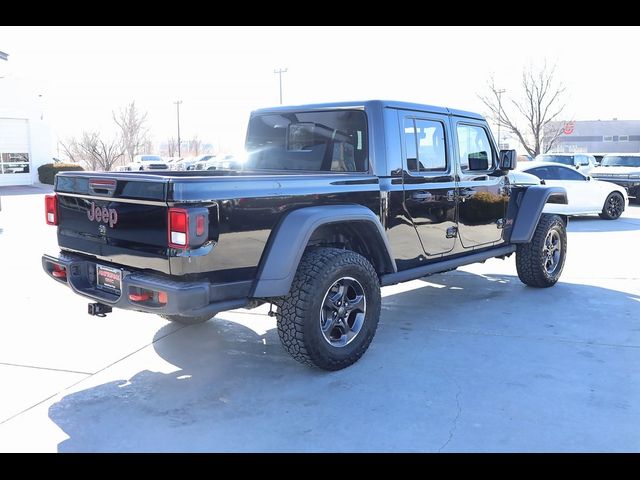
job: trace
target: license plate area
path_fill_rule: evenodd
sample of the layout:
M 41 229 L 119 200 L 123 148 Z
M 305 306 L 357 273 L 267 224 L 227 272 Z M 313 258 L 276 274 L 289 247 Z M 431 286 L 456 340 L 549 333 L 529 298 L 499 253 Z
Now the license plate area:
M 96 285 L 99 289 L 118 295 L 120 295 L 122 287 L 122 270 L 110 267 L 96 264 Z

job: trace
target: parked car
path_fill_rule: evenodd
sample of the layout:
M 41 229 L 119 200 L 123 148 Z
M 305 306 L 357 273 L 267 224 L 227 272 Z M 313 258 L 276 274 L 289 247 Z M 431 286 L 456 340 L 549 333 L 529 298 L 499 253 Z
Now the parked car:
M 625 189 L 611 182 L 597 180 L 576 170 L 570 166 L 549 162 L 533 162 L 518 166 L 520 171 L 536 176 L 547 185 L 565 187 L 568 201 L 567 205 L 557 204 L 546 204 L 544 212 L 570 215 L 599 214 L 601 218 L 612 220 L 619 218 L 628 204 L 628 197 Z
M 194 165 L 196 164 L 198 160 L 197 157 L 186 157 L 177 161 L 172 165 L 172 169 L 176 171 L 182 171 L 193 170 Z
M 161 156 L 157 155 L 143 154 L 145 155 L 136 155 L 133 161 L 128 165 L 130 169 L 134 171 L 143 170 L 168 170 L 169 168 L 168 164 L 163 160 Z
M 628 194 L 635 198 L 635 203 L 640 203 L 640 154 L 608 154 L 603 157 L 601 165 L 590 172 L 592 176 L 597 179 L 612 182 L 625 188 Z
M 216 156 L 212 154 L 208 154 L 206 155 L 201 155 L 195 158 L 195 162 L 193 164 L 191 169 L 196 170 L 207 170 L 211 162 L 215 162 Z
M 535 157 L 534 161 L 550 162 L 565 165 L 574 166 L 577 170 L 586 175 L 588 175 L 592 168 L 594 168 L 597 164 L 595 157 L 589 154 L 564 154 L 559 153 L 555 154 L 540 154 Z
M 236 156 L 229 154 L 225 154 L 227 155 L 220 156 L 208 161 L 208 170 L 238 170 L 242 168 L 242 163 Z

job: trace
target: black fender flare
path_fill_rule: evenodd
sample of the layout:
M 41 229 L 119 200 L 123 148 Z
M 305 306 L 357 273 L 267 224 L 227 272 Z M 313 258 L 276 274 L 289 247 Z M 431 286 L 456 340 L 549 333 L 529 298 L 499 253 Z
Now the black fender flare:
M 300 261 L 310 238 L 317 229 L 323 225 L 339 223 L 368 222 L 374 238 L 370 238 L 370 242 L 377 242 L 379 247 L 384 249 L 383 253 L 388 271 L 396 272 L 397 268 L 388 243 L 383 226 L 377 216 L 369 209 L 361 205 L 326 205 L 300 208 L 289 213 L 283 218 L 271 234 L 262 256 L 254 288 L 251 297 L 258 298 L 264 298 L 282 296 L 288 293 Z
M 529 243 L 533 237 L 536 228 L 539 222 L 544 207 L 546 203 L 568 204 L 566 190 L 562 187 L 537 185 L 528 187 L 522 192 L 518 192 L 515 200 L 517 204 L 517 212 L 510 238 L 510 243 Z

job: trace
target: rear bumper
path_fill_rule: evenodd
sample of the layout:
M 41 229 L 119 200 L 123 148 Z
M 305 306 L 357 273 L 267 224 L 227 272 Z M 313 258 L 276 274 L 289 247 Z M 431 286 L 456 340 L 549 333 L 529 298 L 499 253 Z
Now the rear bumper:
M 53 279 L 70 287 L 74 292 L 87 298 L 113 307 L 159 314 L 191 316 L 198 316 L 208 314 L 214 315 L 219 312 L 244 307 L 248 302 L 248 295 L 253 282 L 247 281 L 213 284 L 206 281 L 181 281 L 144 272 L 128 270 L 119 266 L 103 262 L 96 262 L 81 256 L 62 253 L 57 257 L 42 255 L 42 266 L 46 273 Z M 122 286 L 121 293 L 117 294 L 99 289 L 96 285 L 96 263 L 122 270 Z M 166 303 L 161 304 L 150 301 L 135 301 L 129 298 L 129 294 L 139 289 L 166 293 Z M 54 275 L 56 265 L 67 272 L 64 277 Z

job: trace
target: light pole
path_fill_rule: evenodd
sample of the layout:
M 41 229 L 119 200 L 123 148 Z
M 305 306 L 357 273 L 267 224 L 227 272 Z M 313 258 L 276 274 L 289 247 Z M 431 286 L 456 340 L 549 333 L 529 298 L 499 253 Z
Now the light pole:
M 279 97 L 280 103 L 282 106 L 282 74 L 287 72 L 289 70 L 286 68 L 283 69 L 281 68 L 277 69 L 274 69 L 274 73 L 279 75 Z
M 182 156 L 181 155 L 180 144 L 181 144 L 180 135 L 180 122 L 179 107 L 182 102 L 183 101 L 179 100 L 173 103 L 176 104 L 177 110 L 177 139 L 178 153 L 178 157 Z
M 498 99 L 498 150 L 502 149 L 501 148 L 500 128 L 501 124 L 501 98 L 502 94 L 506 92 L 506 89 L 497 89 L 496 92 Z

